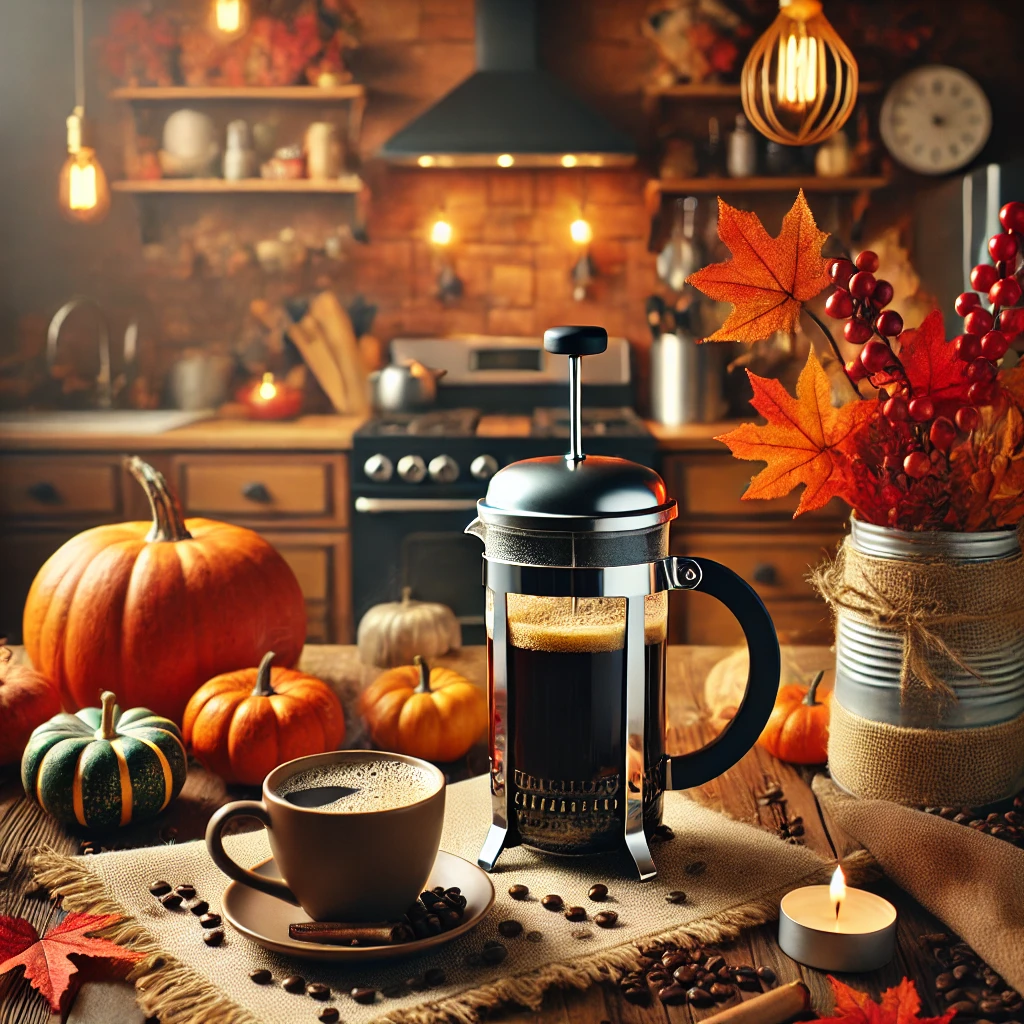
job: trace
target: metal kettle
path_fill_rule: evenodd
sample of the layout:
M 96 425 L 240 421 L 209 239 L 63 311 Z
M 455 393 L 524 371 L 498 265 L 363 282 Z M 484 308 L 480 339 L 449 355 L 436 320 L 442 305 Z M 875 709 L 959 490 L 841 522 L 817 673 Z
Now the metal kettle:
M 431 369 L 415 359 L 409 359 L 397 364 L 390 364 L 370 375 L 374 407 L 380 411 L 393 412 L 413 411 L 431 406 L 437 401 L 437 382 L 448 371 Z
M 710 559 L 669 555 L 669 524 L 679 513 L 660 476 L 648 467 L 623 459 L 585 455 L 582 444 L 581 357 L 605 351 L 608 334 L 600 327 L 558 327 L 545 332 L 544 349 L 569 357 L 570 449 L 567 455 L 529 459 L 508 465 L 493 476 L 467 532 L 483 539 L 488 651 L 492 824 L 478 859 L 490 871 L 504 847 L 522 844 L 561 855 L 612 851 L 625 844 L 643 881 L 657 874 L 645 833 L 661 823 L 663 791 L 698 786 L 728 770 L 755 744 L 773 708 L 780 677 L 780 651 L 772 620 L 756 592 L 737 574 Z M 667 640 L 667 591 L 696 589 L 719 599 L 740 622 L 750 652 L 747 691 L 733 720 L 709 745 L 686 754 L 669 756 L 665 748 L 665 652 Z

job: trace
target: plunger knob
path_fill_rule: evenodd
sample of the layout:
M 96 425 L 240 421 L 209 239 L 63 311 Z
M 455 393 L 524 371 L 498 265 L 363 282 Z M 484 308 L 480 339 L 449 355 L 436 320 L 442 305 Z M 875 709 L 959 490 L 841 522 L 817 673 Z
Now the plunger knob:
M 546 330 L 544 336 L 544 349 L 550 353 L 571 356 L 582 356 L 598 354 L 607 350 L 608 334 L 604 328 L 597 326 L 560 326 Z

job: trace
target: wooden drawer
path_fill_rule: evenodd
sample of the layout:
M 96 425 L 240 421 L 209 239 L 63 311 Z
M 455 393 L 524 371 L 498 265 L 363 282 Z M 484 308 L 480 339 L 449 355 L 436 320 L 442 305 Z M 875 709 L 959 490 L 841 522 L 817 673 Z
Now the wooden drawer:
M 294 524 L 345 526 L 348 520 L 347 462 L 342 456 L 293 455 L 284 457 L 233 455 L 185 455 L 174 459 L 174 477 L 181 502 L 188 514 L 240 521 L 264 521 Z
M 104 521 L 120 518 L 122 510 L 122 471 L 119 459 L 108 457 L 40 455 L 22 456 L 11 455 L 0 458 L 0 516 L 45 519 L 93 518 Z
M 803 487 L 798 488 L 785 497 L 768 501 L 754 500 L 743 501 L 743 496 L 752 477 L 763 467 L 760 463 L 737 460 L 726 454 L 720 455 L 667 456 L 663 462 L 663 471 L 669 495 L 677 500 L 681 517 L 712 518 L 723 516 L 741 516 L 745 518 L 791 518 L 799 502 Z M 841 520 L 848 514 L 843 504 L 836 499 L 821 509 L 809 514 L 807 518 Z

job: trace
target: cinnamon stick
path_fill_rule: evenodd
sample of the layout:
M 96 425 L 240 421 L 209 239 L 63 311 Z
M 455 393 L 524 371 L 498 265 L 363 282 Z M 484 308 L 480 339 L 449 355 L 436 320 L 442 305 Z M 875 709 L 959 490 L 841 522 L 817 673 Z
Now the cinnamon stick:
M 735 1005 L 703 1020 L 700 1024 L 782 1024 L 808 1009 L 810 1000 L 808 987 L 802 981 L 794 981 Z
M 396 944 L 408 941 L 413 937 L 412 929 L 404 923 L 384 922 L 356 923 L 336 922 L 301 922 L 289 924 L 289 936 L 296 940 L 330 945 L 353 946 L 380 946 Z

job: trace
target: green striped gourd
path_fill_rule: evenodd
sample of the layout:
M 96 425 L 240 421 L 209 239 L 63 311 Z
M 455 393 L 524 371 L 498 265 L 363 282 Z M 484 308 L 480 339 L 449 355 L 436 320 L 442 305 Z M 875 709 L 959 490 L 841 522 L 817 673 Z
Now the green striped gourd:
M 101 696 L 102 708 L 85 708 L 74 714 L 62 713 L 33 730 L 22 759 L 22 780 L 26 794 L 61 822 L 105 830 L 154 817 L 179 794 L 187 775 L 187 759 L 180 732 L 174 723 L 144 708 L 133 708 L 121 714 L 114 694 L 106 690 Z

